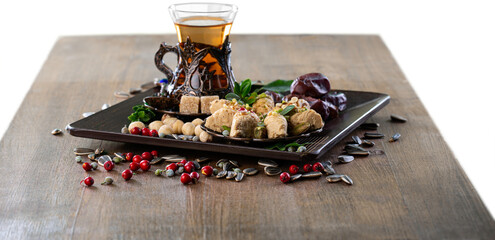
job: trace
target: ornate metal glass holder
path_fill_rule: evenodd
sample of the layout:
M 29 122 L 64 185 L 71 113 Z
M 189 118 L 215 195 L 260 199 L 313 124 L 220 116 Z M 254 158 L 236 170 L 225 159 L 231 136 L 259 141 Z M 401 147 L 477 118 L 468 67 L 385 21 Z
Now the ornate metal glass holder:
M 155 55 L 155 66 L 168 77 L 169 84 L 162 86 L 160 93 L 161 96 L 178 99 L 183 95 L 202 96 L 213 95 L 217 95 L 222 99 L 228 92 L 233 92 L 233 88 L 235 80 L 230 61 L 231 47 L 228 35 L 220 48 L 210 46 L 204 47 L 192 42 L 188 36 L 185 43 L 178 43 L 175 47 L 170 46 L 163 42 Z M 174 71 L 164 63 L 163 58 L 165 54 L 170 52 L 177 54 L 178 65 Z M 215 77 L 220 75 L 222 76 L 222 84 L 215 86 L 213 81 Z M 222 72 L 220 73 L 212 68 L 213 64 L 218 64 Z M 207 63 L 204 58 L 208 56 L 213 58 L 217 61 Z

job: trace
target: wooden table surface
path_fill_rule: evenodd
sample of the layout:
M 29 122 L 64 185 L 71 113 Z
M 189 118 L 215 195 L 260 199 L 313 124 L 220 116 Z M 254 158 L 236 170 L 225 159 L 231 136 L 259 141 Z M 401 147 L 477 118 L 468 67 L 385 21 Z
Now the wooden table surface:
M 0 167 L 0 239 L 27 238 L 43 239 L 72 238 L 196 239 L 201 238 L 226 239 L 330 239 L 384 238 L 391 239 L 495 239 L 495 223 L 473 187 L 380 37 L 371 35 L 232 35 L 232 66 L 238 81 L 247 78 L 257 80 L 292 79 L 307 72 L 321 72 L 329 77 L 334 88 L 354 90 L 384 92 L 391 96 L 391 104 L 370 119 L 381 124 L 379 131 L 388 136 L 398 132 L 403 135 L 398 142 L 390 143 L 385 139 L 376 141 L 375 149 L 382 149 L 386 154 L 357 159 L 349 164 L 335 165 L 336 172 L 350 176 L 354 181 L 353 187 L 342 183 L 328 183 L 324 178 L 282 184 L 277 177 L 268 177 L 262 173 L 239 182 L 201 177 L 199 184 L 183 186 L 178 178 L 157 177 L 151 172 L 138 174 L 125 183 L 119 174 L 128 164 L 119 164 L 114 171 L 108 173 L 101 168 L 90 173 L 97 183 L 91 188 L 81 187 L 79 183 L 87 174 L 74 159 L 73 147 L 103 147 L 110 152 L 147 152 L 155 147 L 77 138 L 69 135 L 53 136 L 50 132 L 80 118 L 83 112 L 96 111 L 105 103 L 113 104 L 121 100 L 113 96 L 114 90 L 126 90 L 163 75 L 154 66 L 153 57 L 161 41 L 176 43 L 176 35 L 142 35 L 138 36 L 93 36 L 60 38 L 52 51 L 1 142 Z M 223 155 L 158 148 L 159 153 L 175 153 L 219 159 Z M 344 142 L 328 152 L 322 159 L 335 162 Z M 393 113 L 405 116 L 410 120 L 405 124 L 389 122 L 389 116 Z M 256 166 L 256 160 L 240 156 L 230 157 L 240 161 L 243 167 Z M 105 176 L 111 176 L 117 181 L 111 186 L 99 185 Z M 352 135 L 362 135 L 364 130 L 356 130 Z M 281 166 L 287 171 L 289 163 Z

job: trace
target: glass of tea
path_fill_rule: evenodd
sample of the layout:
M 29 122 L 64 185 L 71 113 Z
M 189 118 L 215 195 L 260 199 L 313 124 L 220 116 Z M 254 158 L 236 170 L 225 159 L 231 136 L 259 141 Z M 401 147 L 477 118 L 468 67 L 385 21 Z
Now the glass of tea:
M 169 11 L 175 26 L 179 43 L 173 47 L 162 43 L 155 57 L 155 61 L 157 68 L 166 74 L 169 79 L 169 83 L 166 90 L 161 90 L 166 94 L 178 97 L 182 95 L 194 95 L 198 96 L 207 95 L 218 95 L 222 97 L 227 93 L 232 91 L 235 79 L 232 70 L 230 62 L 230 54 L 231 50 L 230 45 L 229 36 L 233 21 L 237 12 L 237 6 L 229 4 L 215 3 L 182 3 L 169 6 Z M 177 68 L 173 71 L 163 63 L 163 57 L 167 52 L 172 52 L 178 55 L 178 63 Z

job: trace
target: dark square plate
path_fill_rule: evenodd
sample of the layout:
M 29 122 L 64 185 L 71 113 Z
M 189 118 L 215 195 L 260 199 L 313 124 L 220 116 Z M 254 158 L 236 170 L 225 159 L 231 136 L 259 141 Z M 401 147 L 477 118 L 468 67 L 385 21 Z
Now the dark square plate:
M 143 144 L 177 148 L 233 154 L 237 154 L 265 158 L 299 161 L 317 159 L 369 118 L 389 103 L 390 96 L 380 93 L 355 91 L 335 90 L 346 94 L 348 101 L 346 110 L 342 112 L 339 118 L 327 121 L 322 132 L 305 138 L 298 139 L 298 143 L 311 142 L 307 146 L 307 151 L 301 153 L 264 149 L 274 143 L 262 144 L 246 144 L 240 143 L 218 142 L 205 143 L 154 137 L 141 136 L 121 133 L 121 128 L 128 123 L 127 117 L 133 112 L 132 107 L 142 103 L 143 98 L 152 94 L 152 90 L 149 90 L 92 115 L 70 124 L 68 129 L 70 134 L 74 136 L 88 138 L 122 142 Z

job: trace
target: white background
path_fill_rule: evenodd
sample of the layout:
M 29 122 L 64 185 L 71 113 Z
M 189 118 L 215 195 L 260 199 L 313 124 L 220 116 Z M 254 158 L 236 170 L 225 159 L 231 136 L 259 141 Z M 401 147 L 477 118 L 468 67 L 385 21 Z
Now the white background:
M 256 0 L 244 1 L 229 1 L 239 6 L 239 11 L 231 33 L 314 33 L 337 34 L 380 34 L 408 79 L 423 102 L 471 181 L 493 215 L 495 208 L 494 174 L 495 168 L 495 120 L 494 84 L 495 78 L 495 19 L 494 6 L 488 1 L 473 0 L 469 1 L 324 1 L 260 1 Z M 0 29 L 2 33 L 0 40 L 0 100 L 2 112 L 0 119 L 0 136 L 4 133 L 57 38 L 64 35 L 124 34 L 155 34 L 174 33 L 173 25 L 167 11 L 167 6 L 180 1 L 161 1 L 97 0 L 75 1 L 68 0 L 50 1 L 21 0 L 17 1 L 0 1 Z

